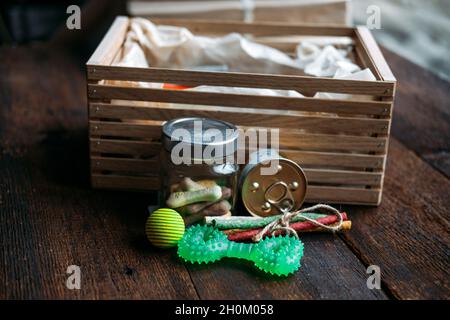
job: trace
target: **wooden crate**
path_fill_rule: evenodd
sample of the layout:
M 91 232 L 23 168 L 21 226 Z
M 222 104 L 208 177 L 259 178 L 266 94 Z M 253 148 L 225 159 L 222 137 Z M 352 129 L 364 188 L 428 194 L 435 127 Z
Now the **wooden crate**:
M 299 163 L 305 170 L 309 183 L 307 202 L 318 202 L 379 205 L 381 198 L 396 81 L 369 31 L 365 28 L 294 25 L 270 23 L 247 24 L 243 23 L 170 20 L 166 24 L 185 26 L 195 33 L 228 33 L 233 31 L 258 36 L 312 35 L 317 36 L 351 36 L 355 43 L 355 57 L 360 65 L 370 68 L 376 77 L 376 81 L 341 80 L 336 79 L 299 76 L 193 71 L 157 68 L 131 68 L 111 65 L 121 48 L 129 23 L 128 17 L 118 17 L 87 64 L 91 181 L 93 187 L 134 190 L 157 190 L 159 186 L 159 160 L 161 123 L 172 118 L 184 116 L 198 116 L 222 119 L 243 127 L 255 126 L 280 129 L 280 150 L 283 155 Z M 193 86 L 202 85 L 246 87 L 297 90 L 302 93 L 327 92 L 359 95 L 359 100 L 342 100 L 318 99 L 309 97 L 299 98 L 141 88 L 107 84 L 106 80 L 140 81 L 159 83 L 174 83 Z M 294 43 L 289 45 L 284 42 L 280 49 L 287 51 L 294 49 Z M 302 115 L 285 114 L 285 110 L 303 111 Z M 150 105 L 140 106 L 135 101 L 154 102 Z M 111 103 L 115 99 L 128 101 L 120 104 Z M 273 110 L 283 110 L 274 115 Z

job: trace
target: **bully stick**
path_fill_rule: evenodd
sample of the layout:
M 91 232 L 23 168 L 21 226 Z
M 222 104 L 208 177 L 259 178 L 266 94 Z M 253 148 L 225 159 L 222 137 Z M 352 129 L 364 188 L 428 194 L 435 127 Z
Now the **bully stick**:
M 262 228 L 275 220 L 279 219 L 283 215 L 272 215 L 274 216 L 262 217 L 244 216 L 220 217 L 216 217 L 208 216 L 204 218 L 205 225 L 211 225 L 221 230 L 236 229 L 251 229 Z M 328 216 L 328 214 L 308 213 L 302 213 L 302 215 L 295 216 L 291 219 L 291 223 L 302 221 L 305 221 L 304 217 L 316 220 L 319 218 L 323 218 Z
M 329 230 L 319 226 L 316 227 L 311 229 L 300 230 L 296 232 L 329 232 Z M 347 231 L 351 229 L 352 224 L 351 220 L 347 220 L 342 222 L 341 229 L 338 231 Z M 333 224 L 328 225 L 331 227 L 337 227 L 339 223 L 337 222 Z
M 309 229 L 299 230 L 298 233 L 303 232 L 301 233 L 314 232 L 329 232 L 329 230 L 319 226 L 315 226 Z M 351 229 L 352 223 L 350 220 L 345 220 L 347 221 L 343 221 L 340 231 L 347 231 Z M 245 231 L 242 229 L 229 229 L 227 230 L 222 230 L 225 234 L 230 235 L 235 233 Z M 330 227 L 334 227 L 338 226 L 338 222 L 328 225 Z M 223 216 L 224 218 L 227 216 Z
M 241 231 L 238 231 L 228 235 L 229 240 L 238 242 L 241 241 L 251 241 L 252 237 L 259 233 L 264 228 L 258 228 L 254 229 Z M 300 231 L 309 230 L 318 227 L 312 223 L 308 221 L 302 222 L 295 222 L 289 225 L 292 229 L 298 232 Z M 321 218 L 316 219 L 316 221 L 326 225 L 330 225 L 338 222 L 338 216 L 334 215 L 329 215 L 329 216 Z M 347 220 L 347 216 L 345 212 L 343 212 L 342 215 L 344 221 Z M 280 234 L 280 232 L 275 232 L 275 235 Z

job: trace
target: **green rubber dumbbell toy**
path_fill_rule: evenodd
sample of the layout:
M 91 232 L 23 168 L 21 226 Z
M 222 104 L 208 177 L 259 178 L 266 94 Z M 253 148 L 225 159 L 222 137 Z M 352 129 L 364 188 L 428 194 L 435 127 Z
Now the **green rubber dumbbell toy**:
M 253 261 L 258 268 L 265 272 L 280 276 L 286 276 L 296 271 L 300 266 L 300 260 L 303 254 L 303 243 L 295 237 L 289 236 L 285 236 L 267 237 L 258 243 L 240 243 L 229 241 L 226 234 L 213 227 L 196 225 L 187 229 L 183 237 L 178 244 L 178 256 L 187 261 L 193 263 L 207 263 L 216 261 L 225 257 L 234 258 L 240 258 Z

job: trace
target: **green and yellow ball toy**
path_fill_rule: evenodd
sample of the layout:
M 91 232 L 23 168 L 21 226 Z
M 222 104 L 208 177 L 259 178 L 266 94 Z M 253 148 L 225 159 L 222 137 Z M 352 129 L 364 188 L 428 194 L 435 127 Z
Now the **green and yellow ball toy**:
M 162 248 L 168 248 L 176 246 L 179 240 L 183 237 L 185 230 L 184 220 L 178 212 L 172 209 L 166 208 L 160 208 L 150 214 L 147 220 L 145 230 L 148 239 L 153 245 Z

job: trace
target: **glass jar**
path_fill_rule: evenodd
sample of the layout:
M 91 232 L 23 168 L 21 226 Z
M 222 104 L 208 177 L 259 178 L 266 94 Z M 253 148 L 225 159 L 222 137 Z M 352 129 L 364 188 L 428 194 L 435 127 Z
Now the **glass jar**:
M 231 215 L 235 205 L 237 192 L 237 180 L 238 166 L 236 160 L 237 141 L 239 134 L 238 129 L 232 124 L 223 121 L 212 119 L 191 117 L 193 118 L 178 118 L 165 123 L 162 130 L 161 173 L 161 205 L 175 209 L 182 215 L 187 225 L 200 221 L 206 216 L 216 216 Z

